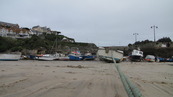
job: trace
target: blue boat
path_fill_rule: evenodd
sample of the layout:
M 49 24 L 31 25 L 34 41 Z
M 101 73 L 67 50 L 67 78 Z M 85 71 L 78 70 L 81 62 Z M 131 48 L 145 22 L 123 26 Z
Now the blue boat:
M 167 61 L 166 58 L 157 57 L 159 58 L 156 58 L 160 61 L 158 62 L 166 62 Z
M 92 55 L 88 56 L 83 56 L 83 60 L 95 60 L 96 56 Z
M 79 51 L 75 52 L 72 52 L 72 53 L 68 55 L 69 59 L 69 60 L 76 61 L 82 60 L 82 57 Z
M 165 61 L 169 62 L 173 62 L 173 58 L 169 58 Z
M 159 58 L 161 57 L 158 58 L 159 62 L 173 62 L 173 58 Z

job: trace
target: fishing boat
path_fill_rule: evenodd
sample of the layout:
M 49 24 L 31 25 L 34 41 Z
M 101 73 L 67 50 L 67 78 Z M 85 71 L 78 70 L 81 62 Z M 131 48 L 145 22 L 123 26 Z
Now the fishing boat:
M 131 61 L 138 61 L 138 62 L 142 61 L 143 56 L 143 52 L 139 50 L 133 50 L 130 56 L 129 56 Z
M 67 61 L 71 59 L 68 57 L 58 57 L 60 58 L 56 59 L 57 60 L 63 61 Z
M 153 55 L 148 55 L 145 57 L 145 61 L 149 62 L 153 62 L 156 61 L 156 57 Z
M 69 57 L 64 54 L 60 53 L 59 52 L 59 56 L 53 60 L 67 61 L 69 60 Z
M 80 52 L 78 51 L 72 51 L 74 52 L 70 52 L 72 53 L 68 55 L 69 59 L 69 60 L 76 61 L 82 60 L 82 56 Z
M 51 50 L 49 51 L 53 53 L 48 54 L 44 54 L 41 56 L 37 56 L 36 60 L 37 58 L 37 60 L 46 61 L 50 61 L 57 60 L 59 57 L 60 56 L 58 52 L 57 54 L 57 36 Z
M 115 59 L 116 64 L 117 63 L 121 62 L 121 60 L 123 57 L 123 51 L 117 50 L 112 50 L 103 48 L 99 48 L 99 49 L 97 53 L 98 58 L 102 61 L 109 62 L 109 63 L 113 63 Z
M 0 61 L 18 61 L 21 57 L 21 53 L 12 53 L 8 54 L 0 54 Z
M 37 60 L 46 61 L 51 61 L 55 60 L 59 58 L 59 54 L 55 53 L 57 54 L 44 54 L 41 56 L 37 56 L 36 60 L 37 58 Z
M 89 53 L 87 53 L 84 55 L 82 57 L 83 60 L 93 60 L 97 57 L 94 55 L 92 55 L 92 54 L 88 52 Z

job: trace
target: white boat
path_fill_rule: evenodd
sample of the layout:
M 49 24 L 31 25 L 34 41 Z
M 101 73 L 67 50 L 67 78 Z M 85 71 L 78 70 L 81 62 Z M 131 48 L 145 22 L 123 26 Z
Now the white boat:
M 70 60 L 69 57 L 59 57 L 58 59 L 54 59 L 57 60 L 66 61 Z
M 147 55 L 145 58 L 145 60 L 149 62 L 153 62 L 157 60 L 156 59 L 154 55 Z
M 133 61 L 141 61 L 143 57 L 143 52 L 139 50 L 133 50 L 130 56 L 130 60 Z
M 18 61 L 21 57 L 21 53 L 13 53 L 9 54 L 0 54 L 0 61 Z
M 38 60 L 47 61 L 51 61 L 59 59 L 60 55 L 61 54 L 57 53 L 57 36 L 56 39 L 54 43 L 55 45 L 54 44 L 52 50 L 54 48 L 56 49 L 52 51 L 55 53 L 51 54 L 45 54 L 41 56 L 38 57 L 37 55 L 36 59 Z
M 101 60 L 108 62 L 114 62 L 113 59 L 117 62 L 116 63 L 122 62 L 121 61 L 123 57 L 123 51 L 117 50 L 118 51 L 112 50 L 111 50 L 103 48 L 99 48 L 98 52 L 97 53 L 97 57 Z
M 57 54 L 45 54 L 36 58 L 38 60 L 47 61 L 51 61 L 55 60 L 59 58 L 59 54 L 55 53 Z
M 69 60 L 69 57 L 64 55 L 65 54 L 59 53 L 59 56 L 53 60 L 58 60 L 65 61 Z

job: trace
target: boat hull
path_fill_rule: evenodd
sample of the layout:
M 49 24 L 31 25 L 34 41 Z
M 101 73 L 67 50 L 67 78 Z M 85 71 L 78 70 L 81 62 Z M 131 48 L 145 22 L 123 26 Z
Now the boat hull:
M 83 60 L 95 60 L 96 56 L 83 56 Z
M 130 56 L 130 60 L 135 62 L 139 62 L 142 61 L 142 56 L 138 56 L 132 55 L 134 56 Z
M 99 57 L 101 61 L 104 61 L 110 63 L 114 63 L 114 61 L 117 63 L 118 63 L 122 60 L 119 58 L 114 58 L 105 56 L 101 56 Z M 113 59 L 114 59 L 115 60 L 113 60 Z
M 20 59 L 21 55 L 20 53 L 18 54 L 0 54 L 0 61 L 18 61 Z
M 69 56 L 69 60 L 76 61 L 82 60 L 82 57 L 81 56 L 77 56 L 69 55 L 68 58 Z
M 50 61 L 57 60 L 59 58 L 59 54 L 44 54 L 46 55 L 39 56 L 38 55 L 36 59 L 42 61 Z
M 131 55 L 129 57 L 132 62 L 134 61 L 135 62 L 139 62 L 143 60 L 143 52 L 139 50 L 133 50 Z
M 69 59 L 69 57 L 60 57 L 57 59 L 56 60 L 64 61 L 68 61 Z
M 52 61 L 56 59 L 56 57 L 51 56 L 53 57 L 47 56 L 41 56 L 43 57 L 38 57 L 37 60 L 44 61 Z
M 122 62 L 121 61 L 121 60 L 123 57 L 123 52 L 115 51 L 113 50 L 109 50 L 107 53 L 105 49 L 99 49 L 97 53 L 98 58 L 102 61 L 108 62 L 109 63 L 113 63 L 115 59 L 116 63 Z M 113 59 L 114 59 L 114 60 L 113 61 Z

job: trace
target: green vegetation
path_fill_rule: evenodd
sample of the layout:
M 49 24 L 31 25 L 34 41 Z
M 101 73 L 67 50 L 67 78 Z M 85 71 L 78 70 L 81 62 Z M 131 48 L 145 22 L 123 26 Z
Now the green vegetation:
M 156 42 L 172 42 L 172 40 L 168 37 L 164 37 L 160 39 Z
M 157 48 L 150 47 L 146 48 L 142 48 L 140 49 L 144 52 L 144 56 L 148 55 L 152 55 L 165 58 L 171 58 L 173 55 L 173 48 Z
M 166 58 L 169 58 L 173 56 L 173 44 L 172 40 L 168 37 L 164 37 L 159 39 L 155 42 L 149 40 L 139 41 L 138 41 L 133 44 L 129 44 L 128 47 L 129 45 L 129 51 L 126 52 L 130 52 L 134 49 L 137 49 L 138 47 L 144 52 L 144 56 L 149 55 L 153 55 Z M 163 47 L 161 46 L 164 45 Z
M 48 34 L 43 34 L 39 36 L 34 35 L 30 38 L 22 39 L 15 39 L 7 37 L 0 37 L 0 52 L 4 52 L 8 51 L 12 52 L 26 50 L 32 50 L 45 51 L 46 53 L 50 53 L 53 47 L 54 45 L 55 47 L 55 41 L 57 37 L 57 47 L 56 47 L 58 51 L 69 51 L 70 48 L 75 47 L 79 48 L 80 50 L 89 50 L 93 48 L 95 49 L 96 48 L 97 50 L 97 46 L 94 44 L 84 43 L 80 43 L 74 42 L 74 39 L 70 38 L 67 37 L 62 35 Z M 69 40 L 67 41 L 62 41 L 65 37 L 67 39 L 65 40 Z M 86 51 L 82 51 L 84 52 Z
M 143 41 L 138 41 L 133 44 L 136 45 L 141 45 L 149 43 L 154 43 L 154 42 L 149 40 L 145 40 Z M 160 39 L 157 39 L 159 40 L 155 42 L 172 42 L 172 40 L 168 37 L 164 37 Z M 131 45 L 130 43 L 129 45 Z
M 30 38 L 24 39 L 16 39 L 5 37 L 0 37 L 0 52 L 11 51 L 22 51 L 20 50 L 26 49 L 30 50 L 43 48 L 47 50 L 51 48 L 56 38 L 56 36 L 57 35 L 50 34 L 43 36 L 46 38 L 42 38 L 42 36 L 38 36 L 34 35 Z M 59 42 L 63 37 L 61 36 L 57 36 Z
M 16 43 L 16 40 L 14 39 L 9 38 L 5 38 L 0 36 L 0 52 L 3 52 L 10 49 L 14 47 Z
M 0 37 L 0 52 L 10 51 L 14 52 L 15 51 L 20 51 L 24 49 L 29 49 L 29 50 L 33 49 L 37 49 L 41 47 L 49 48 L 48 47 L 50 46 L 49 43 L 51 44 L 51 41 L 41 39 L 41 38 L 35 35 L 34 34 L 31 38 L 25 39 L 15 39 L 7 37 Z

